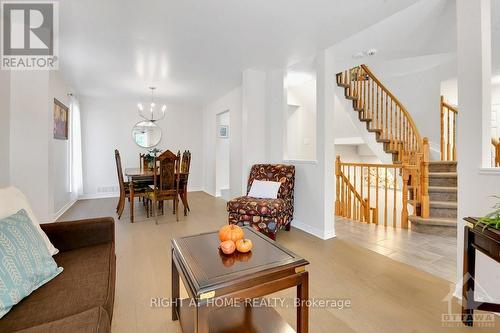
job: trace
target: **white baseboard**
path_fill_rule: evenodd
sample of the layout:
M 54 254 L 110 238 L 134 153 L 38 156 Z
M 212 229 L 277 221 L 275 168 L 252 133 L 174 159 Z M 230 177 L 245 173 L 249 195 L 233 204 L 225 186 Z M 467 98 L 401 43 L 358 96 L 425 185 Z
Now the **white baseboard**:
M 314 236 L 324 240 L 325 240 L 337 237 L 333 231 L 329 234 L 325 234 L 323 230 L 315 227 L 313 227 L 300 221 L 296 219 L 292 219 L 291 226 L 301 230 Z
M 213 197 L 218 197 L 214 194 L 216 193 L 212 193 L 204 189 L 202 190 L 201 191 Z
M 98 199 L 109 198 L 120 197 L 119 192 L 110 192 L 106 193 L 101 193 L 87 194 L 83 194 L 78 197 L 78 200 Z
M 188 186 L 188 192 L 204 192 L 204 191 L 203 187 L 198 186 L 192 187 Z
M 53 222 L 55 222 L 69 209 L 77 202 L 77 200 L 73 200 L 69 202 L 64 206 L 57 212 L 55 213 L 53 218 Z
M 119 192 L 108 192 L 106 193 L 102 193 L 84 194 L 79 196 L 78 199 L 79 200 L 99 199 L 110 198 L 117 198 L 120 196 Z M 188 192 L 193 192 L 204 191 L 202 188 L 198 187 L 192 187 L 188 188 Z

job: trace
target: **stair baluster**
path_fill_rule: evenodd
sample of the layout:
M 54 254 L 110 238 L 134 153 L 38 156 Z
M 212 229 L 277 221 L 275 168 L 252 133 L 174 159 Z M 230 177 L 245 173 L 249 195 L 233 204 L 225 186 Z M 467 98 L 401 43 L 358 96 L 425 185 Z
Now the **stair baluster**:
M 440 108 L 440 112 L 441 120 L 440 118 L 441 128 L 441 161 L 456 161 L 457 156 L 456 143 L 456 120 L 458 113 L 458 109 L 445 101 L 444 96 L 441 96 Z

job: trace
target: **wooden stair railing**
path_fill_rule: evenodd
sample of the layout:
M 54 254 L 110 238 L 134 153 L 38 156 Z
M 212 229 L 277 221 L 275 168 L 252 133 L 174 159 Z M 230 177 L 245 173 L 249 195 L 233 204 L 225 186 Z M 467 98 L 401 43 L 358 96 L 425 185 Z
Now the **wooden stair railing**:
M 336 192 L 335 215 L 362 222 L 378 224 L 378 213 L 377 208 L 370 207 L 370 198 L 365 198 L 358 192 L 356 184 L 356 176 L 354 176 L 354 183 L 351 182 L 350 175 L 346 165 L 340 162 L 340 156 L 337 156 L 336 165 Z
M 450 104 L 445 101 L 444 96 L 441 96 L 440 108 L 441 138 L 441 161 L 457 161 L 456 136 L 457 120 L 458 112 L 458 108 Z
M 494 167 L 500 167 L 500 138 L 492 138 L 491 142 L 494 147 Z
M 404 106 L 378 79 L 369 69 L 366 65 L 361 65 L 337 74 L 337 84 L 345 89 L 345 97 L 352 101 L 354 110 L 358 112 L 359 120 L 366 123 L 367 130 L 375 134 L 377 142 L 383 144 L 385 152 L 392 154 L 393 165 L 399 165 L 401 176 L 406 175 L 415 192 L 412 201 L 417 215 L 425 218 L 429 216 L 428 172 L 429 166 L 429 144 L 427 138 L 422 138 L 414 121 Z
M 395 229 L 398 225 L 398 218 L 400 218 L 400 228 L 408 229 L 408 189 L 407 185 L 409 182 L 408 174 L 401 164 L 379 164 L 345 163 L 341 161 L 341 157 L 337 155 L 336 164 L 336 195 L 335 211 L 336 215 L 356 221 L 376 224 L 380 224 L 385 226 L 392 225 Z M 392 208 L 388 203 L 392 201 Z

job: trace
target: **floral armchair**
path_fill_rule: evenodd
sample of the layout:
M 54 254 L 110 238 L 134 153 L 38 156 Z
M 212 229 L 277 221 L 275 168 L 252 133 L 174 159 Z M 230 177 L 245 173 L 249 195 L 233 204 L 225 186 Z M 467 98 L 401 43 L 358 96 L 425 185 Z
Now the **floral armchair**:
M 227 209 L 229 213 L 228 220 L 229 224 L 235 224 L 241 226 L 249 226 L 265 234 L 269 237 L 274 240 L 278 230 L 283 229 L 289 231 L 294 209 L 294 190 L 295 170 L 295 166 L 276 164 L 257 164 L 252 167 L 248 181 L 247 190 L 247 196 L 236 198 L 227 203 Z M 254 180 L 279 181 L 281 184 L 278 194 L 277 199 L 264 199 L 249 197 L 248 194 Z

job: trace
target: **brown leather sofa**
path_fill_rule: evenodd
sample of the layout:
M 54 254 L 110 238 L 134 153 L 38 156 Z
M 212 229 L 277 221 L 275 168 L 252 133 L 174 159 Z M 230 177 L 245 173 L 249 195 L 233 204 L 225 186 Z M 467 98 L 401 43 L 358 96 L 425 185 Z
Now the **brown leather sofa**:
M 40 225 L 54 246 L 61 251 L 53 257 L 60 267 L 64 268 L 62 273 L 35 291 L 12 308 L 0 321 L 0 332 L 21 332 L 25 333 L 58 332 L 110 332 L 113 311 L 116 268 L 114 222 L 113 218 L 100 218 L 95 219 L 45 224 Z

